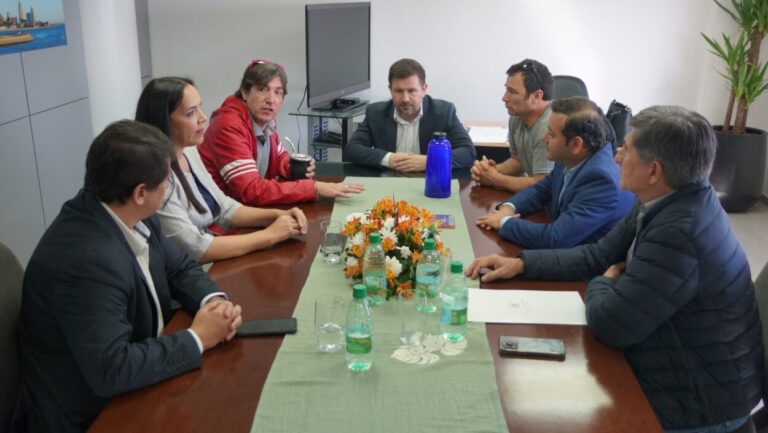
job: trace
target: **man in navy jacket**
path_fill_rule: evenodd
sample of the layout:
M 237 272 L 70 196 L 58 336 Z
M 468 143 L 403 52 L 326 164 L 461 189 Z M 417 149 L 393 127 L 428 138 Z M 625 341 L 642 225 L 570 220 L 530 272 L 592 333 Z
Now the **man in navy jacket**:
M 392 100 L 370 104 L 367 108 L 365 120 L 358 127 L 342 150 L 343 160 L 369 166 L 381 166 L 404 172 L 417 172 L 425 170 L 427 148 L 433 132 L 445 132 L 452 147 L 452 168 L 471 167 L 476 157 L 475 148 L 466 130 L 457 117 L 454 105 L 449 102 L 432 98 L 426 94 L 425 71 L 417 61 L 410 59 L 401 59 L 394 63 L 389 69 L 389 88 Z
M 708 178 L 715 155 L 716 139 L 709 123 L 700 115 L 680 107 L 657 106 L 641 111 L 631 122 L 632 129 L 617 157 L 621 165 L 621 187 L 637 194 L 638 204 L 599 242 L 567 249 L 522 251 L 517 259 L 495 255 L 478 259 L 469 266 L 467 274 L 476 278 L 482 269 L 492 269 L 480 279 L 486 281 L 519 275 L 527 279 L 589 279 L 585 300 L 587 325 L 603 343 L 622 351 L 666 432 L 731 432 L 750 422 L 750 412 L 762 398 L 764 351 L 760 321 L 747 259 L 732 230 L 728 219 Z
M 231 304 L 198 264 L 175 248 L 161 233 L 159 223 L 153 215 L 161 205 L 167 186 L 173 147 L 168 138 L 154 127 L 131 121 L 122 121 L 109 125 L 94 141 L 88 153 L 84 188 L 65 204 L 36 247 L 25 272 L 20 317 L 20 349 L 22 357 L 22 393 L 14 418 L 14 431 L 64 433 L 85 432 L 105 404 L 115 395 L 147 386 L 201 366 L 203 352 L 232 337 L 241 322 L 240 307 Z M 171 298 L 196 315 L 189 328 L 161 335 L 162 328 L 172 317 Z
M 490 230 L 497 230 L 502 238 L 527 248 L 533 249 L 570 247 L 599 240 L 627 213 L 635 199 L 633 195 L 619 188 L 619 167 L 613 159 L 612 145 L 606 145 L 607 133 L 603 113 L 595 103 L 583 97 L 573 97 L 553 101 L 547 131 L 542 138 L 547 148 L 546 158 L 555 162 L 555 168 L 539 182 L 526 188 L 501 205 L 494 211 L 478 219 L 477 224 L 481 227 Z M 517 217 L 537 212 L 546 208 L 552 223 L 538 223 Z

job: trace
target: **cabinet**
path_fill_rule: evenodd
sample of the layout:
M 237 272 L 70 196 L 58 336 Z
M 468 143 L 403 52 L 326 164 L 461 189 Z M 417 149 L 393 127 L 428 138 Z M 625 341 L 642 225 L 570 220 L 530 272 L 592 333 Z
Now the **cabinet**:
M 353 131 L 353 119 L 358 116 L 364 115 L 367 104 L 363 104 L 342 111 L 336 110 L 317 110 L 304 107 L 288 114 L 292 116 L 305 117 L 307 122 L 308 140 L 308 153 L 318 161 L 328 161 L 329 149 L 341 149 L 348 141 Z

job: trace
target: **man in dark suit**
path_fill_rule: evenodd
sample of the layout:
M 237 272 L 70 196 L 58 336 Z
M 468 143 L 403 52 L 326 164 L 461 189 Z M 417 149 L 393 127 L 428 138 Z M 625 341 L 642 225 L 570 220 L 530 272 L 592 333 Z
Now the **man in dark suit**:
M 488 214 L 478 219 L 477 224 L 484 229 L 498 230 L 500 237 L 524 247 L 533 249 L 570 247 L 599 240 L 624 216 L 634 203 L 635 196 L 619 187 L 620 176 L 619 167 L 613 158 L 612 146 L 607 141 L 607 127 L 602 110 L 593 102 L 581 96 L 556 100 L 552 103 L 546 131 L 541 138 L 546 147 L 546 159 L 555 162 L 554 169 L 540 181 L 526 188 Z M 548 223 L 538 223 L 516 217 L 537 212 L 546 208 L 552 221 Z
M 370 104 L 367 108 L 365 119 L 355 131 L 349 141 L 342 150 L 343 160 L 363 165 L 387 167 L 397 171 L 416 172 L 425 170 L 427 147 L 433 133 L 438 131 L 446 132 L 452 147 L 452 168 L 471 167 L 476 157 L 475 148 L 466 130 L 457 117 L 454 105 L 449 102 L 432 98 L 426 94 L 425 71 L 417 61 L 410 59 L 401 59 L 394 63 L 389 70 L 389 88 L 392 100 Z
M 153 215 L 161 205 L 167 184 L 173 148 L 168 138 L 154 127 L 130 121 L 122 121 L 109 125 L 93 142 L 87 156 L 84 188 L 64 205 L 34 251 L 25 273 L 20 318 L 20 346 L 22 357 L 22 391 L 14 418 L 14 430 L 34 432 L 84 432 L 111 397 L 161 381 L 201 366 L 202 352 L 232 338 L 241 321 L 240 307 L 230 303 L 199 265 L 174 247 L 161 233 L 159 223 Z M 196 313 L 191 328 L 160 336 L 160 332 L 172 316 L 171 298 L 178 300 L 184 308 Z

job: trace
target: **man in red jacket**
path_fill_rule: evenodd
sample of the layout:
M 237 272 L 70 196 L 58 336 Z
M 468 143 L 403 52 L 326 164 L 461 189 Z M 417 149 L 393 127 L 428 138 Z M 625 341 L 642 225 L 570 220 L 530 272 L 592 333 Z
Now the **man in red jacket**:
M 276 128 L 275 119 L 284 101 L 287 85 L 287 77 L 282 66 L 270 61 L 255 60 L 246 68 L 238 91 L 226 98 L 219 109 L 213 112 L 202 144 L 198 146 L 199 154 L 207 169 L 222 191 L 244 204 L 257 205 L 284 204 L 313 201 L 318 198 L 348 197 L 349 193 L 359 193 L 365 188 L 358 184 L 333 183 L 314 181 L 314 159 L 310 164 L 306 179 L 291 180 L 289 173 L 290 156 L 280 141 Z

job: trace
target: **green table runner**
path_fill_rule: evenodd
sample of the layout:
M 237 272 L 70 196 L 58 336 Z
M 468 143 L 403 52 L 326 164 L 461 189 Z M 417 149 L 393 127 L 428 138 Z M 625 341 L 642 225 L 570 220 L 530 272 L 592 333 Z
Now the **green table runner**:
M 286 336 L 273 364 L 264 387 L 251 431 L 276 433 L 327 432 L 341 433 L 470 432 L 506 432 L 507 428 L 499 400 L 492 357 L 489 351 L 484 324 L 469 323 L 466 348 L 461 347 L 458 351 L 435 351 L 440 360 L 429 365 L 408 364 L 391 357 L 399 347 L 400 321 L 395 299 L 374 308 L 374 362 L 371 370 L 361 373 L 351 373 L 346 368 L 344 352 L 324 353 L 316 351 L 314 329 L 314 301 L 318 296 L 336 294 L 351 300 L 351 287 L 343 275 L 342 265 L 327 265 L 319 252 L 312 266 L 294 313 L 298 321 L 298 334 Z M 396 200 L 404 200 L 427 209 L 434 214 L 451 214 L 455 216 L 456 228 L 441 230 L 442 241 L 453 251 L 453 258 L 467 264 L 474 258 L 458 195 L 459 188 L 457 180 L 452 181 L 452 196 L 447 199 L 431 199 L 423 196 L 424 180 L 411 178 L 346 178 L 347 182 L 365 183 L 366 191 L 349 199 L 336 199 L 332 219 L 343 220 L 347 214 L 369 210 L 379 198 L 395 195 Z

